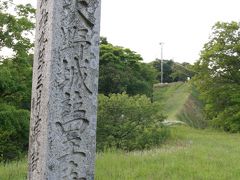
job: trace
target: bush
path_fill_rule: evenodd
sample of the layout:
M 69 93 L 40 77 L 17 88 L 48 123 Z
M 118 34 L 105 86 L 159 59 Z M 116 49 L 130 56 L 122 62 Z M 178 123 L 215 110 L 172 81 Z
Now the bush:
M 27 151 L 28 147 L 28 141 L 29 123 L 29 119 L 30 115 L 29 111 L 25 110 L 19 110 L 15 109 L 15 107 L 2 104 L 0 104 L 1 109 L 0 112 L 0 161 L 7 161 L 12 160 L 19 159 L 21 155 Z
M 162 115 L 157 113 L 159 108 L 158 104 L 151 103 L 150 99 L 143 95 L 132 96 L 130 97 L 126 94 L 113 94 L 108 97 L 103 95 L 99 95 L 98 123 L 97 128 L 97 150 L 101 151 L 105 149 L 112 148 L 127 150 L 143 149 L 158 145 L 162 143 L 168 136 L 169 132 L 167 128 L 160 123 L 165 119 Z
M 226 131 L 232 132 L 233 133 L 240 132 L 240 105 L 234 105 L 236 106 L 232 106 L 225 108 L 225 110 L 218 114 L 218 116 L 214 118 L 211 122 L 211 124 L 213 127 L 222 129 Z

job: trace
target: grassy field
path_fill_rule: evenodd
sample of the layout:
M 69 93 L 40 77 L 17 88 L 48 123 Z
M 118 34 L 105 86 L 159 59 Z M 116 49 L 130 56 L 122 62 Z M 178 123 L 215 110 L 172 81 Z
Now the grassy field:
M 176 116 L 183 106 L 184 104 L 187 100 L 191 91 L 190 89 L 190 85 L 187 83 L 178 82 L 176 83 L 166 84 L 165 86 L 155 87 L 154 90 L 154 101 L 158 101 L 162 105 L 160 111 L 163 113 L 168 115 L 168 120 L 178 120 Z
M 189 179 L 196 180 L 210 179 L 215 180 L 227 180 L 240 179 L 240 160 L 239 156 L 240 152 L 240 135 L 231 135 L 220 132 L 216 132 L 209 130 L 198 130 L 187 127 L 176 127 L 172 129 L 173 137 L 168 143 L 161 147 L 149 151 L 128 153 L 106 153 L 98 155 L 97 164 L 96 179 L 102 180 L 107 179 L 130 179 L 157 180 L 164 179 L 175 180 L 185 180 Z
M 110 151 L 97 154 L 96 167 L 96 180 L 240 180 L 240 134 L 229 134 L 208 129 L 207 130 L 195 129 L 186 125 L 187 126 L 171 126 L 171 138 L 163 145 L 150 150 L 129 153 L 118 151 Z M 156 102 L 161 100 L 163 110 L 168 116 L 168 120 L 184 120 L 190 125 L 198 124 L 201 119 L 201 110 L 200 105 L 194 94 L 194 91 L 190 85 L 186 83 L 176 83 L 161 87 L 156 87 L 154 97 Z M 22 161 L 5 165 L 0 164 L 0 180 L 22 180 L 26 179 L 27 166 L 26 159 Z
M 240 160 L 239 156 L 240 152 L 240 134 L 228 134 L 211 130 L 198 130 L 185 126 L 178 126 L 176 127 L 172 127 L 172 137 L 165 145 L 148 151 L 127 153 L 123 152 L 111 151 L 103 153 L 97 155 L 96 168 L 96 180 L 159 180 L 164 179 L 175 180 L 191 180 L 236 180 L 240 179 Z M 0 165 L 0 180 L 21 180 L 26 179 L 26 161 L 19 161 L 21 162 L 5 165 Z

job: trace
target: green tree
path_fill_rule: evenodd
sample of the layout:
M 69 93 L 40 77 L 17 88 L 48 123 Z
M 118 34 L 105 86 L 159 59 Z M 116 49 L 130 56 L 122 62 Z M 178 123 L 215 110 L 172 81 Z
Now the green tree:
M 100 67 L 99 88 L 99 92 L 107 95 L 111 93 L 120 93 L 125 92 L 130 95 L 143 94 L 147 94 L 145 95 L 151 96 L 153 83 L 155 82 L 156 74 L 155 70 L 150 66 L 146 64 L 141 62 L 143 58 L 138 54 L 134 52 L 129 49 L 113 45 L 107 42 L 106 38 L 101 38 L 100 55 Z
M 3 161 L 7 161 L 16 159 L 21 157 L 22 155 L 23 154 L 27 152 L 28 146 L 28 142 L 29 120 L 29 111 L 21 109 L 17 109 L 13 106 L 9 106 L 5 104 L 0 104 L 0 157 L 0 162 Z
M 175 62 L 172 60 L 163 60 L 163 81 L 164 83 L 168 83 L 180 81 L 185 81 L 189 78 L 188 77 L 190 78 L 194 76 L 194 72 L 192 69 L 192 65 L 188 63 L 184 62 L 185 63 L 179 63 Z M 160 83 L 161 81 L 161 60 L 159 60 L 157 59 L 151 63 L 153 67 L 157 70 L 158 74 L 157 79 Z
M 28 137 L 29 115 L 31 92 L 32 61 L 33 57 L 32 52 L 33 44 L 30 38 L 34 27 L 33 21 L 35 10 L 29 5 L 21 5 L 15 6 L 11 1 L 0 1 L 0 50 L 1 54 L 0 65 L 0 160 L 9 160 L 19 158 L 21 154 L 27 151 Z M 2 53 L 7 49 L 13 51 L 7 56 Z M 10 8 L 15 8 L 15 15 L 11 14 Z
M 234 132 L 239 132 L 240 130 L 240 61 L 240 28 L 238 22 L 225 23 L 227 22 L 217 22 L 213 27 L 213 31 L 211 36 L 209 42 L 205 44 L 201 54 L 200 60 L 195 64 L 195 71 L 197 71 L 195 78 L 195 83 L 197 87 L 201 93 L 201 96 L 205 103 L 205 109 L 207 117 L 215 127 L 223 128 L 224 130 Z
M 173 66 L 174 62 L 171 60 L 163 60 L 163 81 L 164 83 L 168 83 L 173 82 L 173 77 L 172 79 L 171 75 L 173 72 Z M 152 63 L 153 67 L 157 70 L 158 74 L 157 79 L 160 83 L 161 81 L 161 60 L 157 60 L 159 59 L 156 60 Z
M 9 7 L 15 6 L 9 1 L 1 1 L 0 4 L 0 52 L 4 47 L 13 50 L 12 56 L 2 57 L 0 61 L 0 101 L 17 106 L 21 108 L 29 108 L 30 96 L 31 92 L 32 58 L 33 60 L 32 52 L 33 44 L 30 39 L 29 36 L 32 32 L 34 25 L 32 21 L 34 16 L 34 9 L 30 5 L 22 6 L 24 5 L 19 5 L 15 7 L 15 11 L 17 15 L 13 15 L 8 12 Z
M 170 75 L 172 78 L 174 82 L 181 81 L 186 81 L 189 79 L 187 78 L 192 78 L 195 74 L 194 70 L 193 69 L 193 65 L 192 65 L 189 63 L 183 62 L 185 63 L 179 63 L 175 62 L 172 67 L 173 71 L 171 75 Z

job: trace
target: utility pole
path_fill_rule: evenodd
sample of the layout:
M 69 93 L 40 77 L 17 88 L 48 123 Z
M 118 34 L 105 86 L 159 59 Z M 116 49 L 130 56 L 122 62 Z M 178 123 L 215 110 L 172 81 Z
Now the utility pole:
M 165 43 L 161 42 L 159 44 L 161 47 L 161 85 L 163 82 L 163 44 Z

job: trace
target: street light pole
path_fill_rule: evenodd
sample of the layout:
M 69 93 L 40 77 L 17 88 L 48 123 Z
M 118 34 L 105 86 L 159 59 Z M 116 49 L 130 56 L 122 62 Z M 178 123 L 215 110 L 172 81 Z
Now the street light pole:
M 161 85 L 163 82 L 163 42 L 158 43 L 160 44 L 161 48 Z

